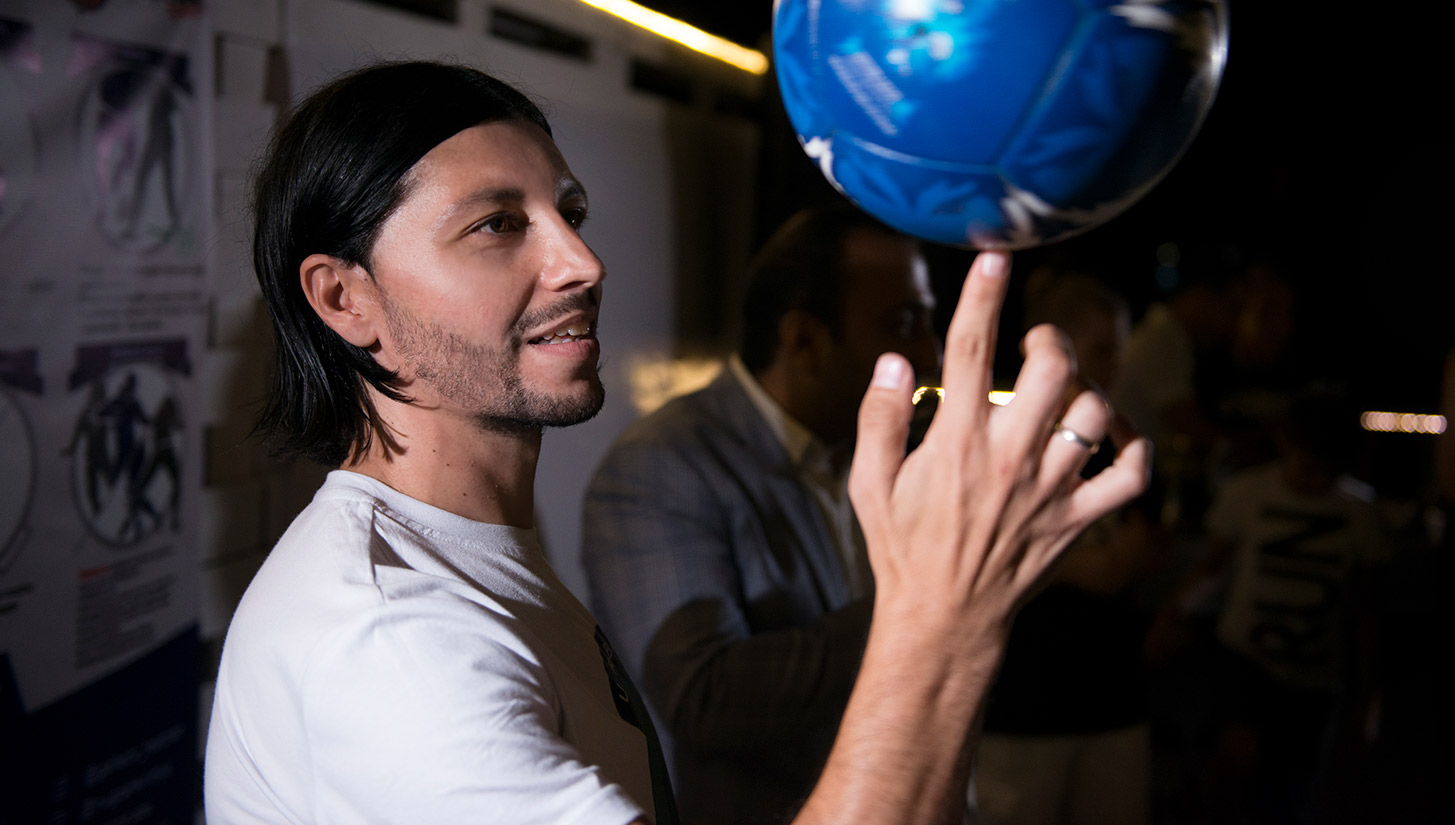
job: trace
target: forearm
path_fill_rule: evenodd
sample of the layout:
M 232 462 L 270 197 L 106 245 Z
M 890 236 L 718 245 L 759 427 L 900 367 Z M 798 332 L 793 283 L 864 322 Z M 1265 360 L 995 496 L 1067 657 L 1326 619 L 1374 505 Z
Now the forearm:
M 970 764 L 983 703 L 1002 657 L 1004 636 L 994 630 L 968 635 L 963 628 L 933 629 L 906 612 L 899 617 L 877 616 L 864 656 L 864 665 L 851 697 L 829 760 L 814 792 L 794 822 L 798 825 L 850 822 L 883 825 L 959 822 L 963 819 Z

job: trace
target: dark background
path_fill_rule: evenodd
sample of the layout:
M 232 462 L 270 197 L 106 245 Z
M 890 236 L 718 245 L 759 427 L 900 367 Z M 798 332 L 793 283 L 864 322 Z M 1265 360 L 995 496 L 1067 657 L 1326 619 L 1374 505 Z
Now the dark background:
M 1444 36 L 1430 6 L 1381 3 L 1289 3 L 1278 0 L 1229 0 L 1229 55 L 1224 80 L 1206 123 L 1182 160 L 1147 198 L 1107 224 L 1070 241 L 1018 255 L 1018 272 L 1043 256 L 1065 253 L 1092 260 L 1129 299 L 1136 314 L 1158 297 L 1155 250 L 1165 241 L 1231 243 L 1274 262 L 1295 285 L 1297 305 L 1293 364 L 1298 375 L 1341 383 L 1359 409 L 1435 412 L 1443 358 L 1454 343 L 1446 197 L 1452 182 L 1449 142 L 1437 125 L 1449 103 Z M 760 187 L 760 237 L 801 203 L 824 195 L 828 188 L 797 147 L 775 95 L 769 94 L 759 113 L 765 128 L 762 174 L 773 185 Z M 645 0 L 649 5 L 714 33 L 770 53 L 771 0 L 728 2 Z M 1365 473 L 1384 486 L 1415 488 L 1426 474 L 1431 438 L 1383 436 Z M 937 247 L 930 254 L 942 308 L 951 306 L 970 253 Z M 1013 337 L 1003 341 L 1013 359 Z
M 1222 86 L 1204 126 L 1178 165 L 1148 197 L 1099 229 L 1051 247 L 1016 254 L 1016 273 L 1022 275 L 1039 260 L 1063 254 L 1077 261 L 1091 260 L 1138 313 L 1162 295 L 1155 278 L 1160 244 L 1230 243 L 1271 261 L 1293 283 L 1295 330 L 1282 375 L 1286 388 L 1311 382 L 1344 390 L 1351 418 L 1358 409 L 1429 413 L 1438 411 L 1442 365 L 1455 344 L 1448 198 L 1453 182 L 1449 134 L 1449 31 L 1434 20 L 1438 4 L 1358 3 L 1290 3 L 1283 0 L 1229 0 L 1229 57 Z M 1436 439 L 1423 435 L 1359 433 L 1347 465 L 1355 476 L 1373 485 L 1386 517 L 1396 521 L 1397 559 L 1366 587 L 1377 595 L 1379 652 L 1374 665 L 1383 699 L 1379 738 L 1373 749 L 1334 757 L 1319 822 L 1450 822 L 1450 799 L 1440 790 L 1449 771 L 1447 695 L 1432 669 L 1444 642 L 1453 509 L 1436 509 L 1432 461 Z M 759 113 L 765 130 L 759 193 L 760 236 L 803 202 L 823 195 L 828 188 L 800 150 L 772 93 Z M 697 3 L 686 0 L 644 0 L 661 10 L 768 53 L 772 2 Z M 1160 739 L 1154 804 L 1164 821 L 1179 821 L 1178 751 Z M 1158 728 L 1162 737 L 1189 714 L 1200 670 L 1189 683 L 1163 674 L 1153 692 L 1166 702 Z M 930 258 L 941 308 L 952 307 L 970 252 L 933 247 Z M 1001 326 L 1000 380 L 1015 370 L 1015 282 Z M 1194 801 L 1186 821 L 1201 821 Z M 1202 782 L 1196 767 L 1183 778 Z
M 1369 383 L 1388 398 L 1385 408 L 1416 405 L 1432 409 L 1434 387 L 1445 351 L 1455 340 L 1450 320 L 1450 267 L 1444 247 L 1450 210 L 1445 201 L 1452 177 L 1448 137 L 1438 137 L 1436 120 L 1449 105 L 1441 29 L 1425 6 L 1369 3 L 1294 4 L 1272 0 L 1229 0 L 1230 44 L 1227 71 L 1212 112 L 1185 157 L 1151 195 L 1116 219 L 1073 242 L 1125 264 L 1111 267 L 1137 308 L 1154 296 L 1155 247 L 1165 240 L 1229 239 L 1275 257 L 1299 286 L 1300 321 L 1319 333 L 1326 367 L 1354 375 L 1378 371 Z M 712 3 L 689 0 L 646 0 L 646 4 L 737 42 L 767 50 L 772 0 Z M 776 186 L 773 201 L 790 201 L 814 196 L 813 166 L 794 157 L 796 193 Z M 764 114 L 769 147 L 784 141 L 782 117 L 771 98 Z

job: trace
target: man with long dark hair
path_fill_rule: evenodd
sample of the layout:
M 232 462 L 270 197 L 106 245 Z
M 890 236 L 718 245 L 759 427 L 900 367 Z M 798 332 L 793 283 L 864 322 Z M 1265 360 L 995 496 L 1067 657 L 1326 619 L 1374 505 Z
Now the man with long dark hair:
M 562 158 L 538 109 L 514 89 L 468 67 L 406 62 L 372 67 L 327 84 L 298 108 L 276 136 L 257 183 L 255 264 L 274 325 L 278 356 L 273 397 L 262 423 L 282 447 L 338 468 L 274 549 L 241 602 L 225 642 L 208 742 L 205 792 L 209 822 L 552 823 L 672 823 L 677 815 L 645 707 L 594 621 L 551 572 L 533 531 L 533 479 L 543 428 L 581 422 L 602 404 L 595 333 L 604 269 L 577 232 L 587 213 L 587 194 Z M 1015 606 L 1078 529 L 1141 489 L 1147 446 L 1134 441 L 1110 470 L 1084 484 L 1075 473 L 1109 425 L 1105 405 L 1090 392 L 1063 403 L 1075 369 L 1062 337 L 1049 328 L 1032 332 L 1014 409 L 991 407 L 984 398 L 1009 259 L 989 253 L 972 267 L 947 343 L 945 401 L 920 450 L 905 458 L 913 385 L 903 356 L 881 356 L 860 413 L 858 445 L 850 485 L 878 585 L 863 663 L 832 753 L 798 822 L 927 823 L 960 816 L 974 727 Z

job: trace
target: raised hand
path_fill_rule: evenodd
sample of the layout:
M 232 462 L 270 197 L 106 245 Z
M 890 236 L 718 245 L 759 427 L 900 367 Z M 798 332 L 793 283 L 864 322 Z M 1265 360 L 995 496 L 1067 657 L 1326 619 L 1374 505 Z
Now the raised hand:
M 908 363 L 895 354 L 883 355 L 862 406 L 850 491 L 869 546 L 877 586 L 876 621 L 880 608 L 930 612 L 964 632 L 979 632 L 963 624 L 972 621 L 995 633 L 1069 542 L 1090 523 L 1139 494 L 1147 483 L 1151 446 L 1139 437 L 1122 447 L 1113 465 L 1087 481 L 1078 475 L 1092 448 L 1106 436 L 1113 417 L 1101 396 L 1087 389 L 1065 402 L 1075 378 L 1075 360 L 1065 336 L 1050 325 L 1033 328 L 1024 341 L 1025 361 L 1011 402 L 1001 408 L 988 402 L 998 314 L 1005 294 L 1009 262 L 1003 252 L 979 255 L 966 281 L 946 341 L 943 400 L 920 448 L 906 458 L 902 449 L 912 412 Z
M 861 409 L 850 491 L 867 543 L 876 581 L 873 621 L 858 680 L 820 782 L 795 823 L 959 823 L 964 817 L 966 787 L 978 718 L 1001 656 L 1014 612 L 1079 530 L 1146 488 L 1151 446 L 1139 437 L 1122 447 L 1112 466 L 1086 481 L 1078 475 L 1092 447 L 1102 440 L 1111 424 L 1111 412 L 1098 394 L 1089 391 L 1067 395 L 1075 379 L 1075 363 L 1065 336 L 1050 326 L 1033 329 L 1025 340 L 1025 361 L 1012 403 L 1000 408 L 988 402 L 997 320 L 1005 294 L 1009 260 L 1003 253 L 982 253 L 969 271 L 946 342 L 943 399 L 921 446 L 906 458 L 904 448 L 912 413 L 911 369 L 900 355 L 882 355 Z

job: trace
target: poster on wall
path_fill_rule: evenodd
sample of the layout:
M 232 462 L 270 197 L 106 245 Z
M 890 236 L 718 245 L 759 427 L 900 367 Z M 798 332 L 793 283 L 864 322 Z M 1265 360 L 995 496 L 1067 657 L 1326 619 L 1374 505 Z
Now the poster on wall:
M 196 498 L 200 493 L 199 363 L 206 340 L 205 246 L 211 234 L 211 35 L 203 3 L 171 0 L 0 0 L 0 742 L 0 823 L 178 823 L 195 821 L 197 781 L 198 564 Z

